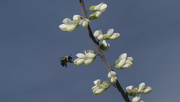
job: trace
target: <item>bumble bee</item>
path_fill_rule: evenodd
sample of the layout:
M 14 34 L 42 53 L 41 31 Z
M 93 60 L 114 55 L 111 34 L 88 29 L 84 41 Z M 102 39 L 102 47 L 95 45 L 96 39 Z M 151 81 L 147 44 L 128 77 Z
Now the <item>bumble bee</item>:
M 67 67 L 67 62 L 73 63 L 72 58 L 71 56 L 67 56 L 63 57 L 60 61 L 61 61 L 61 64 L 64 68 L 64 66 Z

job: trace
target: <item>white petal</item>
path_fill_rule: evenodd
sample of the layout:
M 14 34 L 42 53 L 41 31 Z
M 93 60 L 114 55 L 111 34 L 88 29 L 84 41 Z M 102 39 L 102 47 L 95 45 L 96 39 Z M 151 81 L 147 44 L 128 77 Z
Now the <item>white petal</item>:
M 94 33 L 94 37 L 98 37 L 100 33 L 99 29 L 98 31 L 97 29 Z
M 103 3 L 101 3 L 97 5 L 94 7 L 94 10 L 99 10 L 101 6 Z
M 140 101 L 140 97 L 137 96 L 133 98 L 132 101 L 132 102 L 136 102 Z
M 112 84 L 113 82 L 114 84 L 114 78 L 112 76 L 110 80 Z
M 67 31 L 72 32 L 76 29 L 77 26 L 73 24 L 72 24 L 67 27 Z
M 96 38 L 99 40 L 103 40 L 103 35 L 101 34 Z
M 66 31 L 68 26 L 69 25 L 64 24 L 60 24 L 62 25 L 59 25 L 59 28 L 64 31 Z
M 102 14 L 102 13 L 98 11 L 96 11 L 95 15 L 98 19 Z
M 81 59 L 85 58 L 85 55 L 83 53 L 79 53 L 75 55 L 79 58 L 83 58 Z
M 132 57 L 131 57 L 127 57 L 127 60 L 130 60 L 132 63 L 133 59 Z
M 96 90 L 95 93 L 95 94 L 99 94 L 103 92 L 105 90 L 103 89 L 98 89 L 100 90 Z
M 74 63 L 74 64 L 78 65 L 82 65 L 84 63 L 84 59 L 79 59 L 79 58 L 75 60 Z
M 146 87 L 148 88 L 144 89 L 144 93 L 148 93 L 153 89 L 150 87 Z
M 133 88 L 132 84 L 131 86 L 127 86 L 126 89 L 127 90 L 132 90 Z
M 108 78 L 111 78 L 111 72 L 108 73 Z
M 115 76 L 116 74 L 116 72 L 114 71 L 109 72 L 111 73 L 111 75 Z
M 120 62 L 118 64 L 119 67 L 122 67 L 124 64 L 126 60 L 127 59 L 124 59 L 120 60 Z
M 130 64 L 126 64 L 122 67 L 125 68 L 129 68 L 130 66 Z
M 73 18 L 73 20 L 79 20 L 81 16 L 79 15 L 74 15 Z
M 71 19 L 67 18 L 65 18 L 65 20 L 64 18 L 62 22 L 65 24 L 69 24 L 71 21 Z
M 143 81 L 139 86 L 138 92 L 139 91 L 140 91 L 145 88 L 145 83 Z
M 101 81 L 102 80 L 98 79 L 94 81 L 94 84 L 98 86 L 99 85 L 101 85 Z
M 108 38 L 112 36 L 114 31 L 114 29 L 108 29 L 107 34 L 107 36 Z
M 88 58 L 92 58 L 91 59 L 96 57 L 96 54 L 92 53 L 86 53 L 86 57 Z
M 90 65 L 93 61 L 93 59 L 87 59 L 83 62 L 87 65 Z
M 102 4 L 99 10 L 102 12 L 104 12 L 107 8 L 107 4 Z
M 124 53 L 120 55 L 119 58 L 124 59 L 128 58 L 127 57 L 127 53 Z
M 113 34 L 109 39 L 115 40 L 119 38 L 120 34 L 118 33 L 113 33 Z
M 86 28 L 88 26 L 88 22 L 86 21 L 84 21 L 82 25 L 82 26 Z

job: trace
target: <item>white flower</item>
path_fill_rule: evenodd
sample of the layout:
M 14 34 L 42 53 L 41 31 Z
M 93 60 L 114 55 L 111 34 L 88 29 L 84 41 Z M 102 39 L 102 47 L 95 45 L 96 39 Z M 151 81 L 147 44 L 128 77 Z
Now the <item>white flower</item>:
M 73 18 L 73 20 L 81 20 L 82 17 L 79 15 L 74 15 Z
M 101 50 L 106 51 L 109 49 L 110 45 L 110 44 L 105 41 L 107 40 L 101 40 L 99 41 L 99 45 L 101 49 Z
M 78 53 L 77 55 L 76 53 L 76 56 L 83 59 L 87 57 L 82 53 Z
M 72 25 L 67 26 L 67 31 L 69 32 L 73 32 L 77 27 L 78 26 L 74 24 L 70 24 Z
M 111 83 L 116 83 L 117 80 L 116 73 L 115 71 L 111 71 L 108 73 L 108 77 Z
M 141 99 L 140 96 L 137 96 L 133 98 L 132 101 L 133 102 L 140 102 Z
M 107 38 L 113 40 L 115 40 L 119 38 L 120 36 L 120 34 L 118 33 L 114 33 L 114 29 L 108 29 L 107 34 Z
M 153 89 L 149 86 L 147 86 L 144 90 L 145 91 L 142 93 L 146 94 L 148 93 Z
M 90 19 L 99 19 L 102 14 L 100 11 L 96 11 L 96 12 L 91 14 L 90 17 Z
M 77 22 L 71 21 L 71 19 L 67 18 L 65 18 L 65 20 L 64 18 L 62 22 L 65 23 L 60 25 L 59 24 L 59 28 L 63 31 L 73 32 L 78 26 Z
M 94 83 L 96 86 L 100 86 L 101 85 L 101 81 L 102 80 L 98 79 L 94 81 Z
M 109 39 L 114 40 L 118 39 L 120 36 L 120 34 L 118 33 L 112 33 L 114 34 L 110 37 L 109 38 Z
M 133 58 L 131 57 L 127 57 L 127 53 L 124 53 L 119 56 L 119 59 L 116 60 L 116 68 L 130 68 L 131 67 L 133 63 L 132 64 Z
M 81 53 L 77 53 L 76 55 L 78 58 L 74 60 L 74 64 L 78 65 L 82 65 L 84 63 L 87 65 L 89 65 L 93 62 L 96 57 L 96 53 L 95 55 L 94 51 L 90 50 L 86 50 L 85 53 L 86 54 Z
M 87 59 L 83 62 L 87 65 L 90 65 L 93 61 L 93 59 Z
M 87 28 L 88 25 L 90 21 L 89 19 L 85 18 L 86 19 L 82 19 L 79 23 L 80 26 L 82 24 L 83 27 Z
M 103 35 L 101 30 L 96 30 L 93 35 L 94 35 L 95 38 L 99 40 L 103 40 Z
M 103 81 L 103 82 L 99 79 L 98 79 L 94 81 L 95 86 L 93 86 L 91 90 L 92 90 L 94 94 L 98 95 L 105 91 L 106 90 L 110 87 L 110 83 L 107 81 Z
M 99 3 L 101 4 L 95 6 L 94 9 L 96 11 L 104 12 L 107 8 L 107 4 L 103 3 Z
M 107 36 L 108 38 L 112 36 L 114 31 L 114 29 L 108 29 L 107 34 Z
M 97 11 L 96 10 L 95 15 L 97 19 L 101 17 L 100 16 L 103 14 L 101 12 Z
M 67 31 L 67 26 L 69 26 L 65 24 L 61 24 L 60 26 L 59 24 L 59 28 L 64 31 Z
M 143 90 L 145 87 L 145 83 L 143 82 L 141 83 L 140 84 L 138 90 L 139 91 Z
M 134 87 L 131 85 L 129 86 L 127 86 L 126 89 L 127 93 L 129 91 L 133 92 L 132 91 Z
M 64 18 L 62 22 L 65 24 L 70 24 L 71 20 L 72 19 L 66 18 L 65 19 Z
M 83 64 L 85 59 L 77 58 L 78 59 L 74 60 L 74 64 L 78 65 L 82 65 Z
M 87 58 L 91 58 L 92 59 L 96 57 L 96 54 L 92 53 L 87 53 L 85 54 Z
M 100 33 L 100 30 L 96 30 L 94 33 L 94 37 L 96 37 L 96 38 L 101 34 L 103 33 Z

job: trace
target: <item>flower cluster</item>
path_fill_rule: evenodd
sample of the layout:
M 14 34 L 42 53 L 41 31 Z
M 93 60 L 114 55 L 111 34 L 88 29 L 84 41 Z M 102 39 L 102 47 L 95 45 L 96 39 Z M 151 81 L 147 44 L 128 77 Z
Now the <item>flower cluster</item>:
M 89 65 L 93 62 L 96 57 L 96 55 L 94 51 L 90 50 L 86 50 L 85 52 L 84 50 L 85 54 L 81 53 L 76 54 L 76 55 L 78 58 L 74 60 L 74 64 L 78 65 L 82 65 L 84 63 L 87 65 Z
M 107 81 L 103 81 L 103 82 L 99 79 L 98 79 L 94 81 L 95 86 L 93 86 L 91 90 L 92 90 L 94 94 L 98 95 L 105 91 L 106 90 L 110 87 L 110 83 Z
M 115 63 L 116 63 L 116 67 L 117 69 L 130 68 L 131 67 L 133 63 L 132 64 L 133 58 L 131 57 L 127 57 L 127 53 L 124 53 L 120 55 L 119 58 L 120 59 L 117 59 Z
M 105 41 L 110 39 L 113 40 L 114 40 L 119 38 L 120 34 L 118 33 L 114 33 L 114 29 L 108 29 L 107 34 L 105 34 L 103 35 L 101 30 L 96 30 L 93 35 L 94 35 L 95 38 L 101 41 L 99 43 L 101 50 L 106 51 L 107 51 L 110 46 L 110 44 Z
M 114 84 L 117 82 L 116 72 L 114 71 L 110 71 L 108 74 L 109 81 Z
M 71 18 L 66 18 L 62 21 L 64 24 L 59 25 L 59 28 L 63 31 L 73 32 L 79 25 L 81 25 L 86 28 L 88 25 L 90 21 L 90 19 L 89 21 L 86 17 L 85 19 L 79 15 L 74 15 L 73 18 L 73 20 L 69 19 Z
M 96 30 L 94 33 L 94 37 L 99 40 L 110 40 L 108 39 L 113 40 L 115 40 L 119 38 L 120 37 L 120 33 L 114 33 L 114 29 L 110 28 L 112 29 L 108 29 L 107 34 L 105 34 L 103 35 L 101 30 Z
M 133 98 L 132 101 L 133 102 L 144 102 L 142 101 L 141 101 L 139 96 L 137 96 L 135 95 L 138 94 L 147 94 L 153 89 L 149 86 L 145 86 L 145 83 L 143 82 L 139 84 L 139 87 L 135 88 L 131 85 L 126 87 L 126 93 L 127 91 L 128 95 L 133 96 L 136 96 L 136 97 Z
M 90 15 L 90 19 L 99 19 L 102 14 L 102 12 L 104 12 L 107 8 L 107 4 L 103 3 L 99 3 L 101 4 L 91 6 L 89 9 L 90 11 L 94 11 L 96 13 L 93 13 Z

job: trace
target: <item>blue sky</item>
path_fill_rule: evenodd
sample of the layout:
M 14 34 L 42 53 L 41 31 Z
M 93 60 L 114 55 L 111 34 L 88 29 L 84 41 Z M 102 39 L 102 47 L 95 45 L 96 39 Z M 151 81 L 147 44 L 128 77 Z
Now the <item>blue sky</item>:
M 78 27 L 75 31 L 71 33 L 62 31 L 58 28 L 64 18 L 72 18 L 76 14 L 81 14 L 79 0 L 28 0 L 1 0 L 0 3 L 0 81 L 0 102 L 70 102 L 75 101 L 80 102 L 84 101 L 89 102 L 96 101 L 94 102 L 103 101 L 105 102 L 114 101 L 124 102 L 118 91 L 113 87 L 111 87 L 106 91 L 100 95 L 95 95 L 91 92 L 91 88 L 94 84 L 93 81 L 97 79 L 107 80 L 107 70 L 99 57 L 94 61 L 91 66 L 82 65 L 78 66 L 72 64 L 68 64 L 68 68 L 64 68 L 61 66 L 59 61 L 61 57 L 72 54 L 72 58 L 76 58 L 75 54 L 90 49 L 95 50 L 86 30 L 82 27 Z M 103 33 L 106 33 L 108 29 L 113 28 L 121 34 L 120 38 L 112 41 L 108 41 L 111 45 L 107 52 L 103 52 L 110 64 L 113 64 L 120 54 L 126 52 L 130 56 L 134 58 L 132 69 L 117 70 L 117 76 L 123 88 L 129 85 L 133 85 L 137 87 L 139 83 L 144 82 L 153 88 L 152 92 L 146 95 L 141 95 L 143 100 L 146 102 L 176 102 L 180 101 L 179 96 L 179 91 L 178 87 L 180 84 L 180 65 L 179 60 L 180 56 L 179 51 L 180 53 L 180 28 L 180 1 L 178 0 L 114 0 L 85 0 L 86 10 L 92 5 L 98 4 L 102 2 L 107 3 L 108 7 L 106 11 L 102 15 L 100 19 L 92 21 L 90 24 L 93 32 L 98 29 L 101 29 Z

